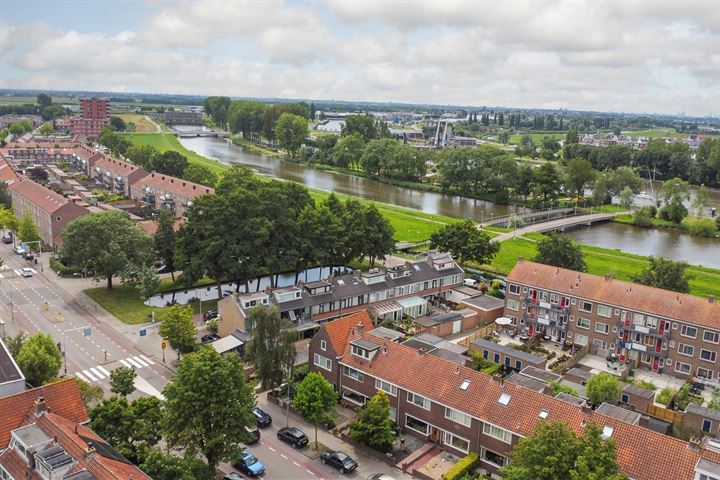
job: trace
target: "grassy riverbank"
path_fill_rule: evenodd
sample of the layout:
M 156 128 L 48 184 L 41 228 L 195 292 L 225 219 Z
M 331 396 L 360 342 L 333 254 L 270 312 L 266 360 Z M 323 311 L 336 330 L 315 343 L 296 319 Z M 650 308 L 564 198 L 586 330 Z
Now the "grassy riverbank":
M 720 229 L 716 228 L 711 232 L 710 231 L 700 230 L 702 234 L 698 232 L 697 224 L 702 222 L 710 224 L 707 217 L 688 216 L 683 219 L 682 223 L 678 224 L 670 221 L 658 218 L 647 219 L 651 224 L 647 226 L 634 225 L 634 216 L 629 214 L 619 215 L 612 220 L 616 222 L 635 226 L 639 228 L 654 228 L 674 230 L 680 231 L 688 234 L 711 238 L 720 236 Z M 712 221 L 715 219 L 709 219 Z
M 138 145 L 150 145 L 162 152 L 169 151 L 175 151 L 187 157 L 189 162 L 205 166 L 213 171 L 217 174 L 222 174 L 229 166 L 216 160 L 204 157 L 186 148 L 182 145 L 174 134 L 168 133 L 132 133 L 126 135 L 129 140 Z
M 245 139 L 237 135 L 232 135 L 231 138 L 232 143 L 245 149 L 251 152 L 264 155 L 276 157 L 282 157 L 283 154 L 270 148 Z

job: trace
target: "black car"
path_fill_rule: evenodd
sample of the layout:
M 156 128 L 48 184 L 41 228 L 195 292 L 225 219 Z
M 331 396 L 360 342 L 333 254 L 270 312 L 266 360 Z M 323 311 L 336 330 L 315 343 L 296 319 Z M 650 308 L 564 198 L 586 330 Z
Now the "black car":
M 220 339 L 221 337 L 217 334 L 213 333 L 209 333 L 209 334 L 204 335 L 200 338 L 202 343 L 206 343 L 213 342 Z
M 13 243 L 13 241 L 12 236 L 10 236 L 6 235 L 2 237 L 2 239 L 3 243 L 8 244 Z
M 332 466 L 340 471 L 340 473 L 346 473 L 355 470 L 358 466 L 356 461 L 346 454 L 340 451 L 333 451 L 329 450 L 321 453 L 320 459 L 323 464 L 327 464 Z
M 34 259 L 34 256 L 32 252 L 28 251 L 26 251 L 23 255 L 23 257 L 24 259 L 29 261 Z
M 308 444 L 308 439 L 307 435 L 297 428 L 293 427 L 285 427 L 280 429 L 277 433 L 277 438 L 291 445 L 295 448 L 300 448 Z
M 209 310 L 203 313 L 203 318 L 205 321 L 216 318 L 218 315 L 218 311 L 216 310 Z
M 252 413 L 254 414 L 258 428 L 267 428 L 272 424 L 272 420 L 271 416 L 258 407 L 252 408 Z

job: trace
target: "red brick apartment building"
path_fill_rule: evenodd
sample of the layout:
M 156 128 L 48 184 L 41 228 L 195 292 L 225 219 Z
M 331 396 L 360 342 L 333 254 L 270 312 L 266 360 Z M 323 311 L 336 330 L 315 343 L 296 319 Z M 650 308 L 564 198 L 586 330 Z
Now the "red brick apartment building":
M 176 218 L 181 218 L 196 198 L 202 195 L 215 193 L 213 188 L 155 172 L 153 172 L 130 182 L 129 198 L 149 204 L 155 210 L 168 212 Z
M 311 369 L 322 374 L 336 388 L 344 402 L 361 406 L 380 389 L 387 393 L 391 403 L 391 416 L 408 434 L 434 442 L 442 448 L 461 457 L 471 451 L 480 453 L 482 468 L 494 473 L 509 461 L 508 456 L 521 437 L 531 434 L 536 423 L 548 420 L 561 420 L 579 434 L 590 421 L 603 428 L 604 435 L 616 439 L 619 466 L 634 480 L 717 480 L 720 476 L 720 442 L 708 441 L 704 444 L 691 444 L 653 431 L 526 388 L 497 380 L 474 370 L 395 342 L 389 342 L 374 334 L 367 313 L 358 313 L 323 325 L 311 341 L 309 353 Z
M 614 352 L 634 368 L 642 368 L 717 385 L 720 377 L 720 303 L 713 298 L 703 298 L 614 279 L 610 276 L 597 276 L 527 261 L 521 259 L 507 277 L 508 285 L 505 303 L 505 316 L 510 317 L 517 325 L 527 328 L 530 333 L 543 332 L 556 341 L 568 340 L 580 345 L 590 344 L 591 350 L 600 353 Z
M 101 98 L 87 98 L 80 100 L 81 104 L 82 117 L 72 118 L 72 133 L 78 135 L 83 135 L 90 138 L 95 138 L 99 136 L 103 128 L 110 124 L 110 103 L 109 99 Z
M 89 168 L 89 176 L 98 184 L 110 191 L 129 198 L 131 186 L 149 174 L 148 172 L 137 166 L 109 156 L 103 156 L 94 160 L 92 168 Z

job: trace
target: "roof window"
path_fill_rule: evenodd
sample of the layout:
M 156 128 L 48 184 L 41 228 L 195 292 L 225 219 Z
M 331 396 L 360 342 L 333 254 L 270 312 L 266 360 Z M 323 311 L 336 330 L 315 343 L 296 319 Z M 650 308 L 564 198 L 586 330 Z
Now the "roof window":
M 507 393 L 503 392 L 500 396 L 498 400 L 498 404 L 499 403 L 506 406 L 509 404 L 511 397 L 511 395 Z
M 460 389 L 464 391 L 466 391 L 468 388 L 470 384 L 470 381 L 468 380 L 464 380 L 460 386 Z
M 614 427 L 610 426 L 604 426 L 603 428 L 602 435 L 602 439 L 605 440 L 609 439 L 611 437 L 614 430 Z
M 543 419 L 547 419 L 549 415 L 549 412 L 546 410 L 541 410 L 539 413 L 539 418 Z

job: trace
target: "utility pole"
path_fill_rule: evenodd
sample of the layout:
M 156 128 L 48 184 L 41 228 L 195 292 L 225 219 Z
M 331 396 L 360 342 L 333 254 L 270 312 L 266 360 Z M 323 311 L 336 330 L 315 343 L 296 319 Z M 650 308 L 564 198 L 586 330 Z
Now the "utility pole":
M 292 372 L 292 368 L 291 366 L 288 370 L 288 375 L 286 387 L 287 388 L 287 392 L 286 415 L 286 427 L 289 427 L 289 409 L 291 398 L 290 398 L 291 376 Z

